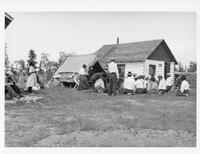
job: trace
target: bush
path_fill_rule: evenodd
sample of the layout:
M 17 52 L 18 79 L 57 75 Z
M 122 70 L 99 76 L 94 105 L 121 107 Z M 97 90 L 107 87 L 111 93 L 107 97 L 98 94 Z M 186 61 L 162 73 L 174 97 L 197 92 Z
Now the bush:
M 197 74 L 195 73 L 189 73 L 191 74 L 186 74 L 186 77 L 190 85 L 190 87 L 196 87 L 196 85 L 197 81 L 196 83 L 197 78 Z

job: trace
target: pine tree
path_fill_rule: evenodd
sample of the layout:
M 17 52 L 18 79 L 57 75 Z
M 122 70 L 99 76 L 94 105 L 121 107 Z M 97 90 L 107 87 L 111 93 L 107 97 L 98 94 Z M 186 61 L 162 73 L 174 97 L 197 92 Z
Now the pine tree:
M 38 63 L 36 61 L 36 57 L 37 57 L 34 50 L 30 49 L 28 57 L 30 58 L 27 60 L 28 63 L 33 62 L 34 64 Z
M 181 62 L 179 60 L 179 72 L 184 72 L 184 68 Z
M 7 53 L 7 43 L 5 43 L 5 70 L 7 71 L 9 67 L 10 61 L 9 63 L 9 59 Z
M 196 72 L 197 68 L 197 63 L 193 61 L 192 60 L 189 64 L 188 72 Z

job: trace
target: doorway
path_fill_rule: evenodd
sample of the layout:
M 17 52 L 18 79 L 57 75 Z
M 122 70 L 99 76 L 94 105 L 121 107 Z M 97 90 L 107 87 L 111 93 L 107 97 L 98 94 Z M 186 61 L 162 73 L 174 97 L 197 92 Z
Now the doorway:
M 149 65 L 149 75 L 154 76 L 155 76 L 156 72 L 156 65 Z
M 117 64 L 118 69 L 119 73 L 119 76 L 120 78 L 124 78 L 125 76 L 125 64 Z
M 164 72 L 164 76 L 166 80 L 166 78 L 168 73 L 170 73 L 170 63 L 165 62 Z

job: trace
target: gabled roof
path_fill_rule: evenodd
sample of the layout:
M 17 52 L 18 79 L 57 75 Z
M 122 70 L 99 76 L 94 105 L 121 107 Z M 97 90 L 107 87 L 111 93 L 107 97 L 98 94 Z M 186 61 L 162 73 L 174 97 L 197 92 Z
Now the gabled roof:
M 55 73 L 55 75 L 60 73 L 64 73 L 68 72 L 73 73 L 78 73 L 83 64 L 85 64 L 89 69 L 89 65 L 90 66 L 94 65 L 97 61 L 97 56 L 94 54 L 85 54 L 83 55 L 79 55 L 68 57 L 65 61 L 59 68 Z
M 107 62 L 111 60 L 109 59 L 114 59 L 118 62 L 141 62 L 148 58 L 162 42 L 166 42 L 162 39 L 157 39 L 159 40 L 154 40 L 138 42 L 129 43 L 117 44 L 105 45 L 99 49 L 96 53 L 101 63 L 102 62 Z M 174 57 L 169 48 L 166 49 L 169 50 L 169 53 L 173 60 L 176 61 Z

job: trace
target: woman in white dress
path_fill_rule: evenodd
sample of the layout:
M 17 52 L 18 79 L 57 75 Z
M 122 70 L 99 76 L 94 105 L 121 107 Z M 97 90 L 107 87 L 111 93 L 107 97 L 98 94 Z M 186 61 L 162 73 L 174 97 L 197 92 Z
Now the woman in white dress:
M 32 93 L 32 89 L 35 85 L 36 87 L 37 82 L 36 71 L 34 67 L 34 63 L 32 62 L 30 62 L 29 67 L 28 79 L 27 80 L 26 86 L 28 89 L 29 93 Z

